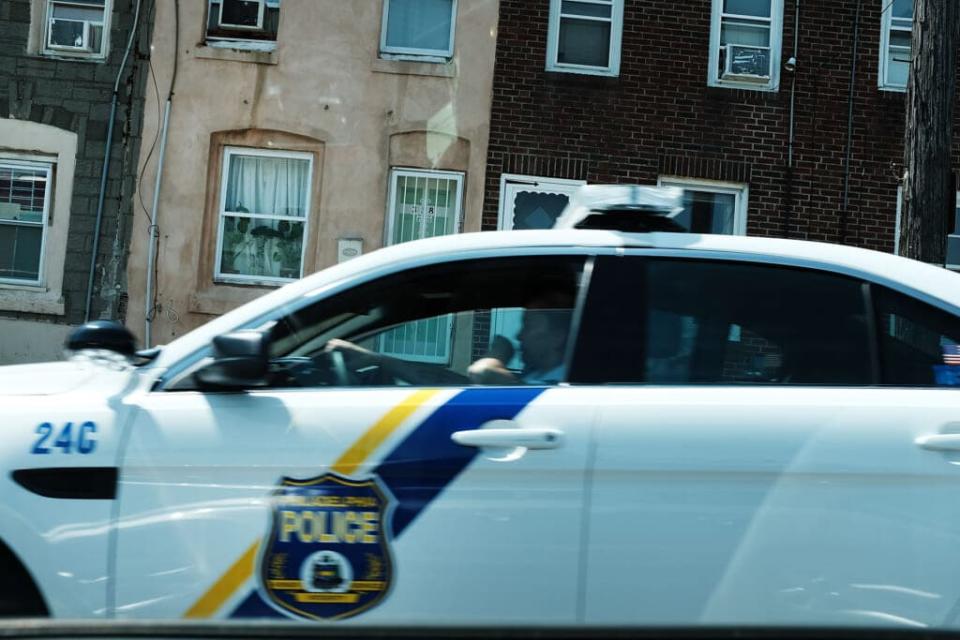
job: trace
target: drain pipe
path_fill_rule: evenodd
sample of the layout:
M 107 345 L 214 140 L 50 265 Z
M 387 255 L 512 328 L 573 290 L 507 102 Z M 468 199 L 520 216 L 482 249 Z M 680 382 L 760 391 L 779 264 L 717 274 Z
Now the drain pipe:
M 786 63 L 785 67 L 792 75 L 791 83 L 790 98 L 788 145 L 787 184 L 787 195 L 788 199 L 785 220 L 784 237 L 790 238 L 790 225 L 793 214 L 794 165 L 793 160 L 793 155 L 795 140 L 795 109 L 796 71 L 798 51 L 800 8 L 801 0 L 795 0 L 794 40 L 793 45 L 793 53 Z
M 179 0 L 175 0 L 174 4 L 175 14 L 175 34 L 174 65 L 169 93 L 165 105 L 161 133 L 161 137 L 150 218 L 145 303 L 145 348 L 150 348 L 152 344 L 152 330 L 153 316 L 155 312 L 154 295 L 154 274 L 159 238 L 157 223 L 159 199 L 165 156 L 165 151 L 168 134 L 169 120 L 177 73 L 177 63 L 179 52 Z
M 856 59 L 858 46 L 859 24 L 862 0 L 858 0 L 855 11 L 854 32 L 851 55 L 850 81 L 848 101 L 847 141 L 845 159 L 843 195 L 839 236 L 839 244 L 845 244 L 848 217 L 850 168 L 852 152 L 853 116 L 855 82 L 856 72 Z
M 118 100 L 119 85 L 138 29 L 141 0 L 137 0 L 130 36 L 117 75 L 113 91 L 106 141 L 94 230 L 93 243 L 89 272 L 85 303 L 84 322 L 89 322 L 91 318 L 91 309 L 96 265 L 98 253 L 107 180 L 108 176 L 116 109 Z

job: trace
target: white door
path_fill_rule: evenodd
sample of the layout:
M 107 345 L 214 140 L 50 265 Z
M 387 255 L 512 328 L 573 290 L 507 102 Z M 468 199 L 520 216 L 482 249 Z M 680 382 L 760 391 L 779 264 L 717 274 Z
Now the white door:
M 141 396 L 121 474 L 118 549 L 117 615 L 121 617 L 285 617 L 312 620 L 354 619 L 375 624 L 413 623 L 574 622 L 577 611 L 584 483 L 589 432 L 594 410 L 579 391 L 539 386 L 469 387 L 464 372 L 477 345 L 485 343 L 491 306 L 517 306 L 530 290 L 567 272 L 573 296 L 584 258 L 537 258 L 533 262 L 467 261 L 384 278 L 308 305 L 279 319 L 271 338 L 282 374 L 271 389 L 213 393 L 196 390 L 160 389 Z M 340 369 L 325 348 L 331 338 L 350 341 L 355 347 L 375 349 L 383 332 L 441 315 L 453 315 L 452 368 L 422 362 L 348 357 Z M 503 428 L 490 448 L 480 446 L 476 429 Z M 459 295 L 443 295 L 442 286 Z
M 501 178 L 500 211 L 498 230 L 550 229 L 569 201 L 570 196 L 586 181 L 508 174 L 503 174 Z
M 531 230 L 551 228 L 568 203 L 570 198 L 586 181 L 510 174 L 502 174 L 501 181 L 500 208 L 498 226 L 498 230 Z M 519 310 L 498 312 L 493 318 L 494 333 L 504 336 L 515 336 L 521 325 L 521 315 Z M 516 357 L 510 364 L 517 367 L 519 362 Z
M 959 379 L 941 357 L 960 336 L 960 321 L 945 314 L 926 316 L 902 296 L 849 279 L 811 271 L 713 261 L 626 258 L 597 265 L 580 340 L 584 350 L 572 374 L 574 381 L 631 383 L 627 386 L 593 388 L 600 413 L 590 506 L 586 622 L 609 624 L 765 624 L 956 626 L 960 581 L 960 454 L 955 433 L 960 431 L 960 390 L 946 387 Z M 602 357 L 616 350 L 616 360 Z

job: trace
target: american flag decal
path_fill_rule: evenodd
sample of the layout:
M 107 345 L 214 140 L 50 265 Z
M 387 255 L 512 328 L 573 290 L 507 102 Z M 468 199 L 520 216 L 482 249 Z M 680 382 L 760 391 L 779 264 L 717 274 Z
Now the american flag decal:
M 954 344 L 942 345 L 943 360 L 946 365 L 960 365 L 960 345 Z

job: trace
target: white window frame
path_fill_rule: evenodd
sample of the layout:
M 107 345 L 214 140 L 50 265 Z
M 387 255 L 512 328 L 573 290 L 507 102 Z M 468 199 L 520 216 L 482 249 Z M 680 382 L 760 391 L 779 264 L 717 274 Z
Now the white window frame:
M 457 0 L 452 0 L 451 7 L 450 32 L 448 41 L 449 44 L 447 50 L 423 49 L 411 47 L 392 47 L 387 45 L 387 35 L 389 20 L 389 8 L 392 0 L 383 0 L 383 7 L 380 40 L 380 57 L 385 59 L 412 60 L 423 62 L 447 63 L 453 56 L 455 45 L 455 37 L 458 12 Z
M 620 66 L 624 9 L 624 0 L 576 0 L 581 3 L 611 6 L 611 19 L 561 14 L 562 0 L 551 0 L 549 17 L 546 62 L 546 71 L 615 77 L 619 76 Z M 558 62 L 560 24 L 561 20 L 568 17 L 577 19 L 602 22 L 611 22 L 609 49 L 608 66 L 604 67 L 563 63 Z
M 908 31 L 903 26 L 904 19 L 897 19 L 899 26 L 893 25 L 893 0 L 881 0 L 882 4 L 878 75 L 878 87 L 882 90 L 900 92 L 906 92 L 906 84 L 902 85 L 889 83 L 887 78 L 890 60 L 890 31 L 907 31 L 912 34 L 912 26 L 913 20 L 911 20 L 911 27 Z
M 50 210 L 53 196 L 54 162 L 47 160 L 43 160 L 29 156 L 5 155 L 0 156 L 0 167 L 36 170 L 41 169 L 46 171 L 46 184 L 44 194 L 44 206 L 40 223 L 5 220 L 0 220 L 0 225 L 6 226 L 41 227 L 41 244 L 38 268 L 38 275 L 36 279 L 0 277 L 0 284 L 31 286 L 40 287 L 45 285 L 47 237 L 48 233 Z
M 465 175 L 463 172 L 439 170 L 429 170 L 412 168 L 394 167 L 390 172 L 386 217 L 385 240 L 386 245 L 395 244 L 393 240 L 395 227 L 395 202 L 398 178 L 401 177 L 451 179 L 456 181 L 456 193 L 453 234 L 459 233 L 462 226 L 462 210 L 464 179 Z M 427 223 L 426 216 L 422 222 L 424 228 Z
M 228 147 L 223 148 L 223 158 L 220 174 L 220 188 L 217 212 L 217 241 L 214 274 L 214 281 L 218 283 L 251 284 L 284 285 L 303 277 L 304 264 L 309 235 L 312 200 L 314 156 L 307 152 L 285 151 L 246 147 Z M 224 215 L 254 219 L 284 220 L 303 224 L 303 239 L 301 245 L 300 270 L 299 275 L 295 278 L 260 276 L 230 273 L 221 273 L 221 266 L 224 232 Z M 305 202 L 303 217 L 274 214 L 249 213 L 226 211 L 225 206 L 229 174 L 230 160 L 233 155 L 256 156 L 307 160 L 308 164 Z
M 779 89 L 783 24 L 783 0 L 771 0 L 770 29 L 770 76 L 768 82 L 755 82 L 733 79 L 724 79 L 720 76 L 719 71 L 721 25 L 724 18 L 734 16 L 722 12 L 724 0 L 712 0 L 712 12 L 708 69 L 708 86 L 766 91 L 775 91 Z M 742 16 L 746 19 L 759 22 L 766 19 L 753 16 Z
M 428 170 L 396 167 L 391 169 L 388 194 L 387 211 L 385 230 L 386 235 L 385 244 L 395 244 L 394 239 L 397 186 L 400 177 L 415 178 L 454 180 L 456 185 L 454 219 L 451 233 L 446 235 L 454 235 L 460 233 L 462 222 L 462 209 L 464 180 L 465 174 L 461 172 L 438 170 Z M 446 345 L 441 355 L 420 355 L 416 354 L 392 352 L 386 349 L 383 336 L 381 337 L 380 348 L 382 353 L 414 361 L 439 364 L 445 364 L 449 362 L 451 351 L 450 346 L 453 336 L 455 322 L 452 314 L 448 319 Z M 427 216 L 422 216 L 420 239 L 425 237 L 424 231 L 427 224 Z
M 695 179 L 676 176 L 659 176 L 657 186 L 665 186 L 676 187 L 698 191 L 731 195 L 735 196 L 734 207 L 733 235 L 747 235 L 747 216 L 749 197 L 749 185 L 745 183 L 738 183 L 701 179 Z
M 500 183 L 500 194 L 498 212 L 498 230 L 513 230 L 513 218 L 508 211 L 509 202 L 507 197 L 509 189 L 515 185 L 532 187 L 528 190 L 550 194 L 560 194 L 571 196 L 582 186 L 588 183 L 584 180 L 566 179 L 516 174 L 501 174 Z
M 101 51 L 84 50 L 72 47 L 67 47 L 51 44 L 52 33 L 53 9 L 54 5 L 72 5 L 87 8 L 92 8 L 88 4 L 72 2 L 68 0 L 45 0 L 42 44 L 42 51 L 43 55 L 83 58 L 101 60 L 106 59 L 109 48 L 109 36 L 111 28 L 111 21 L 113 0 L 104 0 L 102 23 L 93 23 L 102 26 Z

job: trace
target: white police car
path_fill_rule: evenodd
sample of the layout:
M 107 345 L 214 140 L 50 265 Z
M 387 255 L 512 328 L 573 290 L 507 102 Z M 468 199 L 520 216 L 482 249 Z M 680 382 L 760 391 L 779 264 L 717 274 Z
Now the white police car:
M 784 240 L 663 233 L 560 230 L 459 235 L 397 245 L 312 275 L 228 314 L 131 364 L 95 359 L 1 368 L 0 586 L 4 612 L 69 617 L 166 618 L 273 618 L 365 623 L 562 624 L 886 624 L 958 626 L 960 575 L 960 277 L 943 269 L 865 250 Z M 74 338 L 74 346 L 109 346 L 110 330 L 93 327 Z

